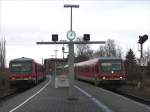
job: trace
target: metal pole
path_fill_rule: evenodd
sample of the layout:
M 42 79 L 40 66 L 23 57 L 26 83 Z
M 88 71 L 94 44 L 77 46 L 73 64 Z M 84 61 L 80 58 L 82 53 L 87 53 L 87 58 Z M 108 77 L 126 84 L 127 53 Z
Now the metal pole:
M 63 61 L 64 59 L 64 43 L 62 48 L 63 56 Z
M 71 8 L 71 23 L 70 26 L 71 24 L 70 29 L 72 32 L 72 6 Z
M 53 60 L 53 56 L 55 55 L 51 55 L 51 56 Z
M 141 45 L 141 60 L 143 57 L 143 44 L 139 44 Z
M 63 53 L 63 75 L 65 75 L 64 70 L 65 63 L 64 62 L 64 49 L 65 51 L 64 47 L 64 43 L 63 45 L 62 51 Z
M 65 63 L 64 60 L 65 62 L 64 57 L 65 50 L 64 46 L 64 42 L 63 45 L 62 49 L 63 57 L 63 75 L 65 75 L 64 70 Z M 59 41 L 66 42 L 66 40 L 65 40 L 61 40 Z
M 42 66 L 44 63 L 44 61 L 42 57 Z
M 144 65 L 143 58 L 143 44 L 141 42 L 140 46 L 141 44 L 141 57 L 140 62 L 141 60 L 140 64 L 141 62 L 141 68 L 142 66 L 141 71 L 141 79 L 140 88 L 143 88 L 143 82 L 144 76 L 143 63 Z
M 53 51 L 55 51 L 55 69 L 54 78 L 56 78 L 56 65 L 57 53 L 58 50 L 57 49 Z
M 72 98 L 70 99 L 75 98 L 74 93 L 75 95 L 74 90 L 74 45 L 70 40 L 69 49 L 69 80 L 70 78 L 69 82 L 70 80 L 69 85 L 70 83 L 69 90 L 69 98 Z M 70 19 L 71 23 L 70 26 L 71 24 L 70 28 L 71 32 L 72 30 L 72 6 L 71 8 L 71 18 Z
M 72 98 L 74 99 L 75 98 L 74 93 L 75 95 L 74 90 L 74 45 L 73 41 L 70 41 L 69 46 L 69 63 L 68 61 L 69 65 L 69 80 L 70 78 L 69 82 L 70 80 L 69 84 L 70 82 L 69 91 L 69 98 L 73 99 Z M 71 8 L 71 11 L 70 20 L 71 18 L 70 23 L 70 31 L 72 31 L 72 8 L 79 8 L 79 5 L 64 5 L 64 7 L 68 7 Z
M 70 83 L 69 90 L 69 98 L 75 98 L 75 97 L 74 93 L 75 95 L 74 91 L 75 93 L 74 88 L 74 44 L 71 42 L 70 41 L 69 48 L 69 80 L 70 78 L 69 82 L 70 80 L 69 85 Z
M 55 51 L 54 49 L 55 53 L 55 57 L 54 68 L 55 66 L 54 73 L 54 80 L 53 78 L 54 82 L 54 88 L 55 86 L 56 74 L 56 64 L 57 54 L 57 50 L 58 52 L 57 47 Z

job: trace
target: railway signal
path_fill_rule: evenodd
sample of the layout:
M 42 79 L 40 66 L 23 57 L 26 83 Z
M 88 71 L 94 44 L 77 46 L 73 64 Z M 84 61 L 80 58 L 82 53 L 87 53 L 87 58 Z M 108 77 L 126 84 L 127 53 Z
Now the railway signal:
M 52 41 L 56 42 L 57 40 L 58 42 L 58 34 L 52 34 Z
M 140 53 L 141 51 L 141 60 L 142 62 L 143 54 L 143 45 L 146 41 L 148 39 L 148 35 L 142 35 L 144 36 L 139 36 L 138 44 L 139 43 L 141 47 Z
M 138 43 L 142 44 L 148 39 L 148 35 L 143 35 L 145 36 L 139 36 L 139 40 Z
M 141 71 L 141 76 L 142 74 L 141 81 L 142 82 L 139 82 L 141 88 L 143 84 L 143 82 L 145 71 L 142 66 L 146 65 L 145 64 L 143 56 L 143 45 L 146 41 L 148 39 L 148 35 L 142 35 L 144 36 L 139 36 L 138 44 L 139 43 L 141 47 L 140 53 L 141 52 L 140 60 L 140 64 L 142 68 Z M 142 84 L 142 85 L 141 86 L 141 84 Z
M 86 41 L 90 41 L 90 34 L 84 34 L 83 38 L 85 42 Z

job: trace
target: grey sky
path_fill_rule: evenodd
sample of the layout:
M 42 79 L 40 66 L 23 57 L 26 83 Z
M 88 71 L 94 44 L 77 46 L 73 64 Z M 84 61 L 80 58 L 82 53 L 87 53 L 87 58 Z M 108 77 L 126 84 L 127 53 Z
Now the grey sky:
M 17 58 L 22 56 L 34 58 L 36 60 L 41 62 L 41 58 L 47 58 L 54 54 L 55 45 L 49 46 L 39 46 L 35 44 L 38 41 L 51 41 L 51 36 L 54 32 L 59 34 L 59 40 L 67 39 L 66 36 L 67 31 L 70 29 L 70 10 L 62 7 L 65 4 L 79 4 L 81 8 L 73 9 L 73 29 L 76 33 L 78 37 L 82 36 L 85 33 L 90 33 L 91 37 L 91 40 L 97 40 L 101 41 L 109 39 L 107 38 L 113 39 L 121 46 L 124 52 L 126 52 L 128 48 L 132 48 L 136 54 L 139 54 L 137 50 L 137 44 L 138 36 L 141 35 L 146 34 L 150 35 L 150 1 L 137 0 L 131 1 L 125 1 L 115 0 L 113 1 L 109 0 L 103 1 L 105 0 L 99 1 L 75 1 L 77 0 L 71 1 L 39 1 L 8 1 L 2 0 L 1 3 L 0 13 L 1 37 L 5 37 L 7 44 L 7 64 L 10 59 Z M 150 47 L 149 40 L 144 44 L 144 49 Z M 58 57 L 62 57 L 61 47 L 57 46 L 58 50 L 59 50 Z M 92 45 L 92 48 L 96 49 L 98 46 Z

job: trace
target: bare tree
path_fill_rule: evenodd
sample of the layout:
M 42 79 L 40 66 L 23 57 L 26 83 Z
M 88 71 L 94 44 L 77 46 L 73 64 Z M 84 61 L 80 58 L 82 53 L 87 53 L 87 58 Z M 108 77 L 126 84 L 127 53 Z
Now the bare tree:
M 145 51 L 144 56 L 145 59 L 149 62 L 150 62 L 150 48 L 147 48 L 147 51 Z
M 77 44 L 76 47 L 76 51 L 77 49 L 76 54 L 77 56 L 75 61 L 78 62 L 85 61 L 92 57 L 93 55 L 93 50 L 91 50 L 90 46 L 87 44 Z M 83 39 L 81 38 L 77 38 L 78 40 L 76 41 L 83 41 Z
M 102 57 L 106 56 L 106 53 L 105 46 L 100 46 L 98 52 L 97 50 L 94 54 L 94 57 L 97 57 L 102 56 Z
M 108 39 L 105 46 L 106 54 L 108 56 L 116 56 L 116 45 L 114 40 Z
M 116 51 L 116 57 L 118 57 L 122 58 L 122 49 L 118 44 Z
M 0 40 L 0 67 L 1 69 L 5 68 L 5 64 L 6 50 L 5 46 L 6 42 L 5 39 L 1 39 L 3 40 Z
M 117 46 L 114 40 L 108 39 L 105 45 L 106 46 L 100 46 L 98 51 L 95 52 L 94 57 L 105 56 L 107 56 L 112 57 L 110 56 L 117 57 L 122 57 L 122 51 L 120 46 L 118 44 Z

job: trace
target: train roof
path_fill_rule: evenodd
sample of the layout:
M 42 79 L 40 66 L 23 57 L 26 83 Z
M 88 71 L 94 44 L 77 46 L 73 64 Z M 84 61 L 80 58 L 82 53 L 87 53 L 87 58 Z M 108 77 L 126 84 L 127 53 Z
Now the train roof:
M 80 66 L 85 65 L 89 65 L 96 64 L 100 59 L 100 61 L 103 60 L 107 60 L 105 61 L 110 60 L 123 60 L 121 58 L 115 57 L 100 57 L 92 59 L 91 59 L 87 61 L 77 63 L 74 65 Z
M 11 62 L 24 61 L 33 61 L 33 59 L 32 58 L 20 57 L 22 58 L 18 58 L 11 60 Z
M 123 60 L 121 58 L 115 57 L 100 57 L 97 59 L 102 60 Z

